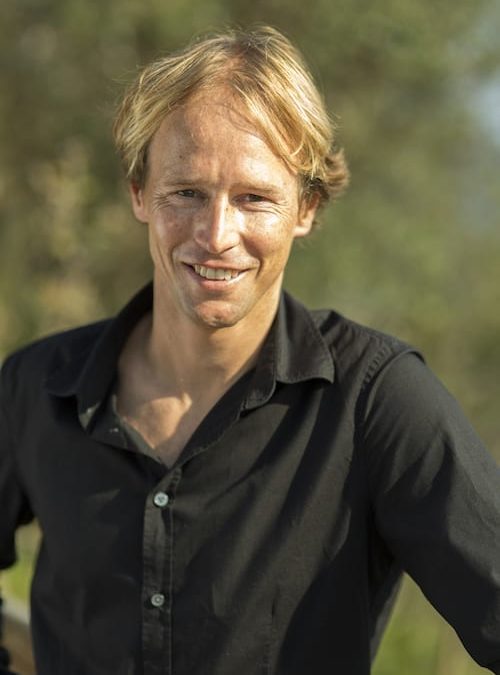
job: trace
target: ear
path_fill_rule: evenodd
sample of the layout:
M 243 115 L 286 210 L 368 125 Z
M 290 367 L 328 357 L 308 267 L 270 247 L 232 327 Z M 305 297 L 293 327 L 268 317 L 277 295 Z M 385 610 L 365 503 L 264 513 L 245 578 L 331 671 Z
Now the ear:
M 144 193 L 144 189 L 134 182 L 130 182 L 129 185 L 129 191 L 131 199 L 132 207 L 135 216 L 140 222 L 145 223 L 149 223 L 149 218 L 147 209 L 145 204 Z
M 303 197 L 299 206 L 299 212 L 296 226 L 294 230 L 294 237 L 297 238 L 303 237 L 310 233 L 314 220 L 321 196 L 317 193 L 313 193 L 312 195 L 305 196 Z

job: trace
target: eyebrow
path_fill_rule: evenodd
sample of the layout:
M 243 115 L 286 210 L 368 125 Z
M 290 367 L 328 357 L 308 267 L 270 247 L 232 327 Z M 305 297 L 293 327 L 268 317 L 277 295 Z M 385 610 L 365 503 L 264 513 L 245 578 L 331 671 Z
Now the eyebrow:
M 167 183 L 170 186 L 203 186 L 207 182 L 196 176 L 187 177 L 181 174 L 171 173 L 165 172 L 160 183 L 160 189 L 166 187 Z M 235 184 L 236 188 L 250 193 L 255 192 L 270 195 L 275 195 L 283 193 L 283 187 L 273 183 L 264 183 L 256 181 L 247 182 L 243 181 Z

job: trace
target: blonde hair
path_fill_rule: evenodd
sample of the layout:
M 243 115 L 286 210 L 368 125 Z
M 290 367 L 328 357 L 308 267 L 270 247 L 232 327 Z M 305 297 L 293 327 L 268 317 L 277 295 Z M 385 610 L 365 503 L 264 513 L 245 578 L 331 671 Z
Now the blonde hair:
M 300 175 L 302 196 L 318 195 L 320 205 L 340 194 L 348 184 L 348 172 L 342 150 L 334 149 L 334 126 L 327 113 L 323 101 L 301 56 L 287 38 L 274 28 L 263 26 L 247 32 L 232 30 L 197 40 L 182 50 L 155 61 L 145 67 L 126 93 L 118 109 L 114 125 L 114 138 L 128 180 L 140 186 L 144 184 L 147 171 L 147 153 L 150 142 L 165 116 L 200 91 L 224 85 L 242 102 L 251 120 L 272 150 Z

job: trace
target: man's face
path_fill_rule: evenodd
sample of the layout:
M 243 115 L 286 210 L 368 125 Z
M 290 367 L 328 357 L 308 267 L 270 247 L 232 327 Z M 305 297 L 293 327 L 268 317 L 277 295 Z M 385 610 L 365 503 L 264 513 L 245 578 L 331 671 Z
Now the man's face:
M 131 186 L 132 202 L 136 217 L 149 225 L 150 248 L 155 270 L 155 293 L 162 296 L 162 307 L 181 328 L 186 320 L 212 328 L 230 327 L 242 321 L 250 329 L 276 309 L 284 271 L 293 239 L 309 233 L 315 212 L 315 204 L 299 204 L 298 178 L 272 151 L 244 116 L 227 91 L 221 89 L 197 96 L 167 116 L 153 138 L 149 149 L 147 178 L 143 187 Z

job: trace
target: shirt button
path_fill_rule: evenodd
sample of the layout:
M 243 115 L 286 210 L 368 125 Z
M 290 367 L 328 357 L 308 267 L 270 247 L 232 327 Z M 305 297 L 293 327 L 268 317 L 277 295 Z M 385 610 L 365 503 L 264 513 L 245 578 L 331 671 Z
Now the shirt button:
M 169 497 L 165 492 L 159 491 L 161 492 L 158 492 L 154 495 L 153 500 L 154 505 L 160 508 L 164 508 L 169 502 Z
M 150 601 L 152 606 L 156 608 L 159 608 L 163 606 L 165 602 L 165 596 L 160 593 L 156 593 L 151 596 Z

